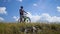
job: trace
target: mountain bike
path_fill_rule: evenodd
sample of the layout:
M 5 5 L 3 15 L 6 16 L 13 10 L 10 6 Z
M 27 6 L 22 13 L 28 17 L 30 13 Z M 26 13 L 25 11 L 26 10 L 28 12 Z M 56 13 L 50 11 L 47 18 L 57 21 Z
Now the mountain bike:
M 25 15 L 27 15 L 28 14 L 24 14 L 24 18 L 22 19 L 24 23 L 31 23 L 31 19 Z M 20 17 L 18 20 L 19 24 L 20 22 Z

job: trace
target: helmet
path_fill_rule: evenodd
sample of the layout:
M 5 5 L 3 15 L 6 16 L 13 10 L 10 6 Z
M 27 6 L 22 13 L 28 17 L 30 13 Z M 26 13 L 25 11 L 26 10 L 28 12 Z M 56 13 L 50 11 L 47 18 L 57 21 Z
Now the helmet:
M 20 7 L 23 8 L 23 6 Z

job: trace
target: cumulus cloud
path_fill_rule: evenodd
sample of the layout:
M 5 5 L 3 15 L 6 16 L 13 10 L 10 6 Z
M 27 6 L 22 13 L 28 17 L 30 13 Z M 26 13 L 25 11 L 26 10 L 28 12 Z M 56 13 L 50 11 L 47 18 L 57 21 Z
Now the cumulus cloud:
M 60 17 L 54 16 L 52 18 L 52 22 L 60 22 Z
M 30 12 L 27 12 L 28 14 L 24 16 L 30 17 L 31 21 L 34 22 L 38 21 L 40 17 L 41 16 L 36 15 L 32 15 Z M 13 19 L 16 21 L 18 21 L 19 17 L 15 16 L 13 16 Z
M 57 6 L 57 11 L 60 12 L 60 6 Z
M 26 16 L 29 16 L 31 18 L 32 22 L 43 21 L 47 22 L 45 21 L 50 22 L 60 22 L 59 19 L 60 21 L 60 17 L 55 16 L 51 16 L 47 13 L 43 13 L 40 15 L 33 15 L 29 12 L 27 13 L 30 13 Z
M 47 13 L 43 13 L 40 18 L 40 20 L 41 20 L 45 21 L 43 20 L 50 22 L 60 22 L 59 19 L 60 21 L 60 17 L 55 16 L 51 16 Z
M 6 9 L 6 7 L 0 7 L 0 14 L 7 14 Z
M 52 22 L 52 15 L 51 17 L 48 13 L 45 13 L 41 14 L 40 20 L 45 21 Z
M 16 21 L 18 21 L 19 17 L 15 16 L 13 16 L 13 19 Z
M 34 22 L 38 21 L 40 18 L 40 16 L 38 15 L 33 15 L 29 12 L 27 12 L 28 14 L 26 16 L 31 18 L 31 21 Z
M 33 5 L 34 6 L 36 6 L 34 7 L 38 6 L 35 2 Z
M 22 2 L 24 0 L 19 0 L 17 1 Z
M 0 17 L 0 22 L 4 20 L 4 18 Z
M 48 22 L 60 22 L 60 17 L 54 16 L 52 16 L 47 13 L 43 13 L 40 15 L 33 15 L 29 12 L 26 13 L 29 13 L 25 16 L 30 17 L 31 21 L 34 22 L 39 22 L 37 21 L 41 22 L 39 21 Z M 19 17 L 15 16 L 12 17 L 17 21 L 18 21 Z

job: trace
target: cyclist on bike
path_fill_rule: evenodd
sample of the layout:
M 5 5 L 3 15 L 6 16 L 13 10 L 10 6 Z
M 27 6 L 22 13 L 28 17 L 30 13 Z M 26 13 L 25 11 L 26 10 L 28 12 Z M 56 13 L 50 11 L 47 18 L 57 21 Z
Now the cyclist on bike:
M 21 6 L 19 10 L 20 14 L 20 23 L 23 22 L 24 15 L 24 11 L 26 13 L 28 13 L 23 10 L 23 6 Z

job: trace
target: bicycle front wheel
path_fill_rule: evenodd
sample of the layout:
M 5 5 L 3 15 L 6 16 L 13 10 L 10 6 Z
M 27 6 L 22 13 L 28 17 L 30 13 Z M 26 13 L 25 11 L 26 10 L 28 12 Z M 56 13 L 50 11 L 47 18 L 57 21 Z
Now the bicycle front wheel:
M 31 19 L 28 17 L 27 16 L 24 20 L 24 22 L 29 23 L 31 23 Z

